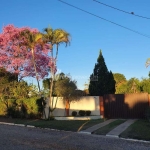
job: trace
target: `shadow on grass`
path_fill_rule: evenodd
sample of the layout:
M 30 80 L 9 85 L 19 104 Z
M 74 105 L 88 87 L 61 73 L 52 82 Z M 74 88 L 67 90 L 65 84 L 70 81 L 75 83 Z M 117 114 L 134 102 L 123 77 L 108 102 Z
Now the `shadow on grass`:
M 77 132 L 81 130 L 84 130 L 88 128 L 104 121 L 103 119 L 89 120 L 49 120 L 33 119 L 35 120 L 31 119 L 20 119 L 4 118 L 0 118 L 0 122 L 6 122 L 18 124 L 32 125 L 36 127 L 45 128 L 55 129 L 59 130 L 72 131 Z
M 93 134 L 104 135 L 108 134 L 107 133 L 115 128 L 119 125 L 125 122 L 127 120 L 118 120 L 114 121 L 103 127 L 98 129 L 99 130 L 94 131 Z
M 135 122 L 130 126 L 123 132 L 120 134 L 120 137 L 127 138 L 129 138 L 141 140 L 145 140 L 150 141 L 150 122 L 147 120 L 138 120 Z

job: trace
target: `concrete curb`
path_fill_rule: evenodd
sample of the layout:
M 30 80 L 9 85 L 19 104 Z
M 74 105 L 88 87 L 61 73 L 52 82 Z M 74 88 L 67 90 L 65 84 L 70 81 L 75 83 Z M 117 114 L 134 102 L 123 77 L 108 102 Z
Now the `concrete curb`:
M 93 134 L 91 132 L 81 131 L 80 131 L 76 133 L 87 134 Z
M 26 125 L 26 127 L 33 128 L 35 128 L 35 126 L 30 125 Z
M 25 127 L 25 125 L 23 124 L 15 124 L 13 125 L 18 126 Z
M 141 140 L 126 138 L 128 139 L 119 137 L 119 139 L 130 141 L 139 142 L 150 143 L 150 141 Z
M 12 123 L 0 122 L 0 124 L 10 125 L 14 125 L 16 124 Z
M 120 137 L 117 135 L 108 135 L 106 134 L 107 137 L 111 137 L 118 138 Z

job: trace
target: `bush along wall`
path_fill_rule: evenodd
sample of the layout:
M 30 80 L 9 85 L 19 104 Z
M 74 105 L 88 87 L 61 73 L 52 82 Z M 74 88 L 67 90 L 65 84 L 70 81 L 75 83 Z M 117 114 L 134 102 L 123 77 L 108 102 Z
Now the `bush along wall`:
M 5 115 L 9 117 L 16 118 L 40 118 L 42 117 L 45 104 L 43 99 L 39 97 L 30 97 L 32 98 L 28 98 L 20 100 L 8 100 L 8 106 L 5 105 L 4 102 L 0 102 L 0 116 L 4 116 Z
M 92 115 L 91 114 L 91 112 L 92 111 L 89 110 L 85 111 L 85 115 L 88 116 Z
M 77 112 L 75 111 L 73 111 L 72 114 L 72 116 L 77 116 Z
M 80 110 L 79 113 L 80 116 L 85 116 L 85 111 L 84 110 Z

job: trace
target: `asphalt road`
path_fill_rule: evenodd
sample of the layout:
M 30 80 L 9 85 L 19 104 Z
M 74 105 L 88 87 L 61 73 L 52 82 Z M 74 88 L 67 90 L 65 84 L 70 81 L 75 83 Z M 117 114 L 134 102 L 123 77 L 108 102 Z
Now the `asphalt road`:
M 43 129 L 35 128 L 31 128 L 14 126 L 4 125 L 0 125 L 0 150 L 150 150 L 150 143 L 138 142 L 128 141 L 120 139 L 102 136 L 84 134 L 72 132 L 56 131 Z

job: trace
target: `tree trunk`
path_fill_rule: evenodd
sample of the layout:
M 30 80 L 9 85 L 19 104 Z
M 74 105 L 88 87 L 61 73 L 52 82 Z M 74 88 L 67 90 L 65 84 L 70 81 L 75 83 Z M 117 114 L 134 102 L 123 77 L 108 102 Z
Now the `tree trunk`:
M 54 71 L 55 68 L 51 68 L 51 76 L 50 89 L 50 94 L 49 107 L 49 114 L 48 118 L 49 118 L 53 117 L 53 113 L 54 109 L 52 103 L 54 102 L 51 102 L 55 99 L 52 100 L 52 94 L 54 90 L 54 87 L 55 83 L 54 85 L 55 73 L 55 69 Z M 58 52 L 58 43 L 56 46 L 56 54 L 55 61 L 57 61 L 56 58 L 57 60 Z M 52 47 L 51 56 L 53 60 L 53 46 L 52 44 Z M 56 63 L 54 63 L 54 67 L 56 66 Z
M 52 114 L 52 109 L 54 109 L 52 108 L 52 93 L 53 91 L 52 90 L 53 90 L 53 81 L 54 81 L 53 77 L 51 78 L 51 84 L 50 83 L 49 116 L 48 117 L 52 117 L 54 115 Z M 52 75 L 53 76 L 53 75 Z
M 32 61 L 34 66 L 36 78 L 38 86 L 39 91 L 40 93 L 40 86 L 37 74 L 37 71 L 35 61 L 34 52 L 33 48 L 31 49 L 32 55 Z

